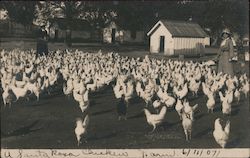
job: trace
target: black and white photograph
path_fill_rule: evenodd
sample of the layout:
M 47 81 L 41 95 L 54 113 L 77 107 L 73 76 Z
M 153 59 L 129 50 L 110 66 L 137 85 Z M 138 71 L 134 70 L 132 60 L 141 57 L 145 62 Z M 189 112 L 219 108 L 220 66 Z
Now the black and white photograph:
M 143 0 L 129 1 L 0 1 L 0 60 L 1 158 L 87 158 L 125 158 L 210 157 L 250 158 L 250 117 L 249 94 L 249 0 L 185 0 L 147 1 Z

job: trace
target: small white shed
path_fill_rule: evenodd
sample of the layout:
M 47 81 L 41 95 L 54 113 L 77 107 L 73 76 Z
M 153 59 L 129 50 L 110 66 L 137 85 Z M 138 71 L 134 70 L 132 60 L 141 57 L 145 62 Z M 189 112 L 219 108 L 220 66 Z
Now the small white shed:
M 153 53 L 163 53 L 166 55 L 177 55 L 184 54 L 182 55 L 195 54 L 201 54 L 204 50 L 205 45 L 210 45 L 210 42 L 209 37 L 197 23 L 182 21 L 163 20 L 159 20 L 147 34 L 150 38 L 150 52 Z
M 117 25 L 114 21 L 112 21 L 104 28 L 103 29 L 103 42 L 106 43 L 117 43 L 117 42 L 122 44 L 123 43 L 143 43 L 145 38 L 145 36 L 144 31 L 140 30 L 135 31 L 131 31 L 127 29 Z

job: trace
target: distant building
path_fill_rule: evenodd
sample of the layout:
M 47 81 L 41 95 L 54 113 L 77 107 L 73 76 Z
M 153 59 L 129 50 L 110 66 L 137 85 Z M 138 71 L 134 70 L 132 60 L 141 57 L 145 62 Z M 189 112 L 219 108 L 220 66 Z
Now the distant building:
M 0 20 L 6 20 L 8 17 L 8 11 L 3 9 L 0 9 Z
M 28 27 L 23 25 L 19 23 L 17 23 L 7 18 L 8 19 L 0 19 L 0 37 L 15 37 L 30 38 L 34 38 L 35 36 L 35 32 L 37 28 L 37 26 L 32 24 L 33 25 L 29 25 Z
M 94 30 L 92 28 L 88 21 L 79 19 L 74 19 L 70 22 L 71 34 L 71 39 L 74 40 L 78 40 L 80 41 L 85 40 L 87 41 L 92 39 L 92 35 Z M 66 35 L 67 25 L 68 27 L 67 22 L 65 18 L 56 18 L 48 20 L 50 21 L 49 34 L 50 38 L 53 39 L 57 40 L 61 40 L 65 39 Z
M 244 55 L 245 61 L 249 61 L 249 35 L 245 35 L 243 39 L 243 41 Z
M 199 54 L 203 52 L 206 45 L 210 45 L 210 39 L 209 37 L 197 23 L 182 21 L 160 20 L 159 20 L 146 35 L 150 37 L 150 52 L 153 53 L 163 53 L 167 55 L 178 55 Z
M 111 22 L 103 28 L 103 42 L 106 43 L 122 43 L 120 44 L 127 43 L 144 43 L 145 41 L 145 35 L 144 31 L 140 30 L 131 31 L 128 29 L 121 26 L 119 26 L 113 21 Z

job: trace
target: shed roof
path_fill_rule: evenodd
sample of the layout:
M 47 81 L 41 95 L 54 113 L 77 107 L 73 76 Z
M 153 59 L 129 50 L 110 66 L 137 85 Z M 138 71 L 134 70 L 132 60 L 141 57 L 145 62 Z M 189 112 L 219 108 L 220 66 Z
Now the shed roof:
M 208 37 L 208 36 L 204 31 L 199 24 L 192 22 L 182 21 L 164 20 L 160 20 L 160 21 L 169 31 L 172 35 L 174 37 Z M 151 35 L 155 30 L 150 30 L 148 35 Z M 156 30 L 158 27 L 155 27 Z M 158 23 L 155 25 L 158 25 L 159 21 Z

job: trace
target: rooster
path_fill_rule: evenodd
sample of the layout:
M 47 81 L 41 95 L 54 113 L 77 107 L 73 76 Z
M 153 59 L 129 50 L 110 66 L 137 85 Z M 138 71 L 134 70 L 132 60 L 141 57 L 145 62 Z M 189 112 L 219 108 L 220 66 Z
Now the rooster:
M 220 120 L 221 122 L 220 118 L 217 118 L 215 121 L 213 135 L 216 142 L 223 148 L 225 148 L 226 145 L 229 139 L 230 129 L 230 121 L 227 121 L 225 128 L 223 129 Z
M 167 110 L 167 107 L 165 106 L 164 105 L 161 109 L 160 113 L 158 114 L 151 114 L 148 109 L 144 109 L 144 110 L 148 124 L 153 126 L 153 130 L 149 133 L 153 133 L 157 126 L 158 125 L 162 123 L 166 114 Z
M 76 120 L 76 124 L 75 133 L 77 139 L 78 145 L 79 146 L 81 142 L 81 138 L 87 133 L 87 129 L 89 124 L 89 117 L 90 116 L 86 115 L 83 121 L 81 118 L 77 118 Z M 86 139 L 85 142 L 87 142 Z

